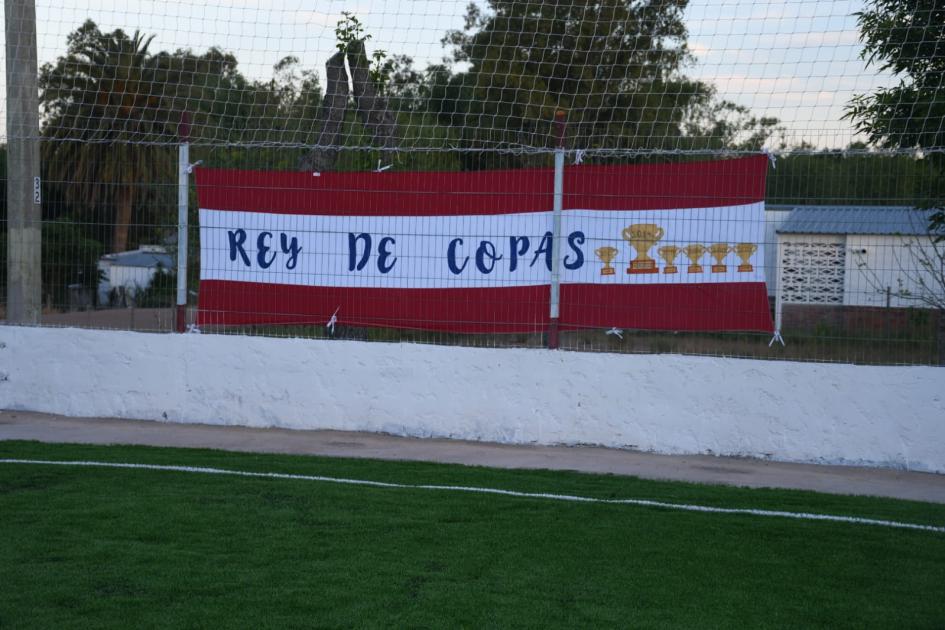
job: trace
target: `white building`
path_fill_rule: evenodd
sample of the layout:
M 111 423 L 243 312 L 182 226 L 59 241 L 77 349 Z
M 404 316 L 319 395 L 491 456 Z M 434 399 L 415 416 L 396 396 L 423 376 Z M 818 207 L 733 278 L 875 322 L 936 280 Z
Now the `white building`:
M 928 230 L 930 211 L 904 207 L 799 206 L 792 209 L 786 220 L 777 229 L 777 269 L 776 282 L 777 312 L 780 317 L 784 305 L 807 305 L 896 308 L 901 307 L 930 308 L 930 302 L 945 303 L 945 287 L 941 255 L 945 254 L 945 243 L 934 246 Z
M 175 261 L 164 247 L 153 245 L 143 245 L 140 249 L 105 255 L 98 261 L 98 268 L 103 274 L 98 286 L 98 304 L 109 304 L 112 290 L 133 300 L 135 293 L 149 286 L 157 272 L 167 273 L 174 268 Z

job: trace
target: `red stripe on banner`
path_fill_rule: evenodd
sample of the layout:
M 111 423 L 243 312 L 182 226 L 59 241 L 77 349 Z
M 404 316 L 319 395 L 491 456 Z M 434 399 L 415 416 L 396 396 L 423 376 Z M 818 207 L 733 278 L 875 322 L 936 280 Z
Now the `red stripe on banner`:
M 325 325 L 336 311 L 339 324 L 360 327 L 386 327 L 474 333 L 497 333 L 542 332 L 548 324 L 549 292 L 548 286 L 460 289 L 387 289 L 300 286 L 201 280 L 200 285 L 200 307 L 197 320 L 199 325 L 293 324 L 304 325 Z
M 544 286 L 498 288 L 412 289 L 333 288 L 203 280 L 200 284 L 200 304 L 198 326 L 268 324 L 325 325 L 336 310 L 339 324 L 360 327 L 387 327 L 470 333 L 532 333 L 545 331 L 549 321 L 549 287 Z M 565 285 L 561 287 L 561 328 L 618 328 L 693 331 L 743 330 L 771 332 L 773 327 L 764 283 L 721 283 L 717 284 L 658 285 Z
M 310 215 L 392 216 L 430 216 L 483 215 L 549 211 L 553 203 L 553 169 L 538 169 L 468 172 L 327 172 L 315 177 L 311 173 L 196 169 L 199 207 L 204 209 Z
M 560 324 L 562 328 L 622 328 L 679 331 L 750 331 L 773 332 L 773 324 L 765 282 L 742 283 L 619 285 L 590 284 L 562 285 L 561 290 Z
M 553 169 L 531 169 L 470 172 L 328 172 L 316 177 L 312 173 L 227 170 L 197 168 L 196 173 L 199 206 L 206 209 L 312 215 L 393 216 L 431 216 L 484 215 L 550 211 L 553 204 Z M 637 210 L 712 207 L 752 203 L 764 200 L 767 157 L 761 155 L 728 160 L 663 164 L 604 166 L 569 166 L 565 168 L 564 208 L 603 210 Z
M 647 210 L 714 207 L 749 204 L 763 201 L 765 197 L 765 181 L 769 159 L 764 154 L 736 159 L 672 164 L 648 164 L 625 166 L 592 166 L 566 167 L 564 181 L 564 208 L 573 208 L 599 210 Z

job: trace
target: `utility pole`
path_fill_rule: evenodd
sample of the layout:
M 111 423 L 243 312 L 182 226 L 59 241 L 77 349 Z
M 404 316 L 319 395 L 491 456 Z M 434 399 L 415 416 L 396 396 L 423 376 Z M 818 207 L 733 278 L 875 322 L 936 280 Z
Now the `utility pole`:
M 42 302 L 41 287 L 41 192 L 38 109 L 36 14 L 34 0 L 4 0 L 5 10 L 7 117 L 7 213 L 7 293 L 6 322 L 18 324 L 39 324 Z

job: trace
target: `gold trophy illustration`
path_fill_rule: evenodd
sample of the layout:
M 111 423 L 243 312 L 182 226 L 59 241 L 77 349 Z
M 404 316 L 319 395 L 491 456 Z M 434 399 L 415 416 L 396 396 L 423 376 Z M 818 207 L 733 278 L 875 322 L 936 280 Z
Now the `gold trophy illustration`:
M 673 264 L 681 249 L 674 245 L 670 246 L 665 246 L 658 249 L 658 253 L 666 263 L 663 273 L 666 274 L 673 274 L 678 273 L 678 268 Z
M 751 256 L 758 250 L 758 245 L 753 243 L 739 243 L 734 247 L 734 251 L 741 261 L 737 268 L 738 272 L 752 272 L 754 269 L 750 262 Z
M 727 255 L 733 249 L 726 243 L 716 243 L 709 246 L 708 250 L 710 254 L 717 261 L 711 267 L 711 271 L 714 273 L 725 273 L 728 267 L 724 264 L 724 260 Z
M 655 224 L 634 224 L 629 226 L 622 231 L 622 236 L 637 251 L 637 258 L 631 261 L 630 265 L 627 269 L 627 273 L 633 274 L 650 273 L 658 273 L 657 262 L 647 254 L 651 248 L 661 239 L 665 232 L 663 228 Z
M 615 247 L 607 246 L 595 249 L 596 256 L 605 264 L 601 270 L 601 275 L 615 275 L 615 270 L 611 263 L 617 255 L 618 251 Z
M 703 273 L 703 267 L 699 263 L 706 250 L 705 246 L 701 244 L 690 244 L 685 247 L 683 251 L 690 261 L 690 265 L 688 267 L 688 273 Z

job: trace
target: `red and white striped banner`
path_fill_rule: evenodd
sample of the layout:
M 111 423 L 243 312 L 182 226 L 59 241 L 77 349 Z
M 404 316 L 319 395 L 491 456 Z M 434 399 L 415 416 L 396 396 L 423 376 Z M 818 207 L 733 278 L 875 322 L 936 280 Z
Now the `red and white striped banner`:
M 541 332 L 548 326 L 552 267 L 553 169 L 466 172 L 300 173 L 197 169 L 201 248 L 198 324 L 324 324 L 336 312 L 339 324 L 473 332 Z M 570 166 L 565 170 L 560 242 L 560 327 L 565 328 L 606 327 L 675 330 L 773 330 L 764 279 L 764 197 L 767 157 L 755 156 L 723 161 L 624 166 Z

